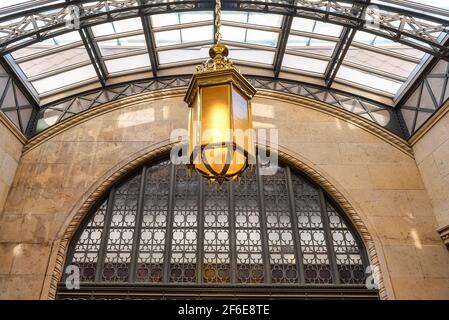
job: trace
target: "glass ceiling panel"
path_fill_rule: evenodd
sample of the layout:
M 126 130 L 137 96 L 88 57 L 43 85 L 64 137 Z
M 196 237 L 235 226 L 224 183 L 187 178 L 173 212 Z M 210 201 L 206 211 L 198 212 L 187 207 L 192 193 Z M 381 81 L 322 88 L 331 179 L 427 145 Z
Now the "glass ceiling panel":
M 151 66 L 149 55 L 145 53 L 145 54 L 131 56 L 106 60 L 105 62 L 108 72 L 112 74 L 115 73 L 133 70 L 143 68 L 149 69 Z
M 33 77 L 43 73 L 48 72 L 62 68 L 67 68 L 73 65 L 80 63 L 89 61 L 89 56 L 84 46 L 82 47 L 78 47 L 58 52 L 54 54 L 46 55 L 40 58 L 29 60 L 19 64 L 19 65 L 27 77 Z
M 12 52 L 12 56 L 16 59 L 22 58 L 33 54 L 40 53 L 44 52 L 48 50 L 57 48 L 64 45 L 68 45 L 73 43 L 78 42 L 82 45 L 82 40 L 79 32 L 75 31 L 74 32 L 70 32 L 59 36 L 48 39 L 18 50 Z
M 210 46 L 200 46 L 184 48 L 159 51 L 158 54 L 159 61 L 161 65 L 183 62 L 194 61 L 203 61 L 208 58 L 208 54 Z M 239 62 L 245 62 L 271 65 L 274 63 L 275 51 L 252 49 L 242 47 L 228 46 L 230 52 L 229 57 L 232 61 Z
M 189 23 L 205 21 L 213 21 L 213 15 L 212 11 L 195 11 L 193 12 L 170 13 L 153 15 L 151 17 L 151 22 L 152 26 L 156 28 L 161 27 Z
M 342 65 L 339 70 L 337 74 L 336 78 L 348 81 L 359 85 L 363 87 L 367 86 L 371 88 L 385 92 L 390 94 L 394 94 L 398 91 L 402 84 L 401 82 L 379 76 L 366 71 L 360 70 L 346 66 Z
M 55 75 L 32 82 L 32 84 L 38 93 L 40 94 L 57 89 L 87 81 L 91 80 L 98 79 L 95 70 L 92 65 L 88 65 L 83 67 L 74 69 L 64 72 L 59 73 Z
M 300 56 L 289 54 L 285 54 L 283 59 L 282 66 L 291 69 L 297 69 L 295 70 L 310 72 L 323 75 L 325 71 L 328 64 L 328 61 L 317 59 Z
M 2 8 L 18 4 L 24 3 L 29 1 L 31 0 L 2 0 L 0 3 L 0 8 Z
M 181 29 L 181 43 L 188 43 L 197 41 L 212 40 L 213 38 L 213 27 L 211 26 L 202 26 L 204 27 L 188 28 Z
M 66 33 L 59 36 L 53 37 L 53 38 L 42 41 L 41 44 L 46 44 L 50 46 L 65 45 L 80 41 L 82 41 L 80 34 L 76 30 L 72 32 Z
M 75 31 L 71 32 L 52 38 L 48 39 L 44 41 L 33 44 L 29 46 L 12 52 L 11 54 L 15 60 L 17 59 L 29 56 L 33 54 L 42 53 L 48 50 L 56 49 L 62 46 L 72 44 L 78 42 L 82 46 L 82 41 L 79 32 Z
M 361 31 L 357 31 L 354 37 L 353 41 L 356 42 L 391 51 L 402 54 L 402 55 L 416 58 L 421 59 L 425 54 L 424 52 L 408 46 L 373 34 Z
M 409 8 L 414 4 L 418 4 L 422 5 L 427 6 L 430 8 L 437 9 L 449 10 L 449 2 L 446 0 L 398 0 L 393 3 L 389 1 L 376 0 L 372 0 L 373 5 L 374 4 L 383 4 L 392 6 L 392 5 L 401 7 L 405 8 Z
M 173 30 L 160 32 L 155 33 L 155 39 L 156 47 L 168 46 L 171 45 L 180 44 L 182 40 L 181 39 L 181 29 L 175 29 L 177 30 Z
M 304 52 L 310 54 L 317 54 L 330 57 L 335 49 L 336 42 L 312 38 L 293 35 L 289 35 L 287 44 L 286 49 L 300 52 Z
M 446 0 L 401 0 L 401 2 L 406 2 L 404 3 L 411 2 L 418 3 L 422 4 L 439 8 L 449 9 L 449 2 Z
M 259 45 L 272 47 L 276 47 L 278 39 L 279 34 L 274 32 L 258 30 L 253 29 L 236 27 L 226 26 L 222 26 L 221 30 L 222 34 L 222 39 L 226 41 L 240 42 L 242 43 Z
M 234 61 L 241 61 L 245 62 L 265 64 L 269 65 L 273 65 L 274 62 L 275 52 L 273 51 L 262 50 L 245 48 L 241 47 L 229 46 L 229 58 Z
M 0 9 L 6 8 L 18 5 L 30 4 L 28 5 L 34 4 L 34 6 L 40 5 L 47 4 L 45 5 L 60 3 L 65 1 L 67 0 L 1 0 L 0 5 Z M 29 7 L 33 7 L 33 6 L 29 6 Z
M 145 38 L 143 34 L 134 36 L 119 38 L 102 41 L 97 42 L 101 52 L 102 56 L 106 56 L 115 54 L 119 54 L 131 52 L 138 50 L 147 49 Z
M 105 23 L 94 26 L 92 28 L 93 33 L 95 37 L 107 35 L 116 34 L 138 30 L 142 30 L 141 18 L 132 18 L 130 19 L 119 20 L 109 23 Z
M 87 80 L 94 79 L 97 77 L 87 52 L 84 46 L 78 31 L 73 31 L 29 46 L 12 52 L 12 56 L 24 74 L 27 80 L 29 80 L 39 94 L 61 88 L 69 85 Z M 83 72 L 83 74 L 76 75 L 77 72 Z M 55 76 L 50 74 L 58 72 Z
M 167 31 L 155 32 L 155 39 L 156 47 L 160 47 L 179 44 L 195 42 L 200 41 L 213 41 L 213 25 L 209 26 L 205 26 L 188 28 L 171 30 Z
M 388 55 L 382 54 L 376 52 L 355 47 L 351 46 L 347 52 L 344 60 L 352 63 L 382 71 L 392 75 L 397 75 L 403 77 L 408 77 L 413 70 L 417 65 L 417 63 L 412 63 L 412 62 L 396 58 Z
M 291 29 L 294 30 L 312 33 L 330 36 L 339 37 L 343 28 L 342 26 L 337 25 L 309 19 L 295 17 L 293 19 Z
M 283 16 L 282 15 L 251 12 L 243 12 L 223 11 L 221 17 L 223 21 L 230 21 L 234 22 L 247 23 L 257 25 L 273 27 L 281 27 L 282 23 Z
M 159 63 L 162 65 L 193 60 L 202 60 L 206 59 L 209 55 L 208 54 L 210 46 L 209 45 L 205 46 L 189 47 L 187 48 L 173 49 L 161 51 L 158 52 Z
M 48 46 L 44 45 L 40 44 L 42 43 L 39 43 L 23 48 L 12 52 L 11 54 L 14 59 L 17 59 L 35 54 L 41 52 L 46 51 L 48 48 Z

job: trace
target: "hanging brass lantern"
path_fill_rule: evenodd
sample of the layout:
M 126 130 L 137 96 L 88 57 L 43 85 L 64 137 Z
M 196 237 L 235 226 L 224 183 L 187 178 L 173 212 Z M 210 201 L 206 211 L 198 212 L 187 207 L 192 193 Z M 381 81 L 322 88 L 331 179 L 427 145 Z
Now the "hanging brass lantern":
M 228 48 L 221 43 L 220 24 L 220 0 L 216 0 L 216 28 L 215 43 L 209 50 L 210 59 L 199 66 L 192 78 L 184 100 L 189 105 L 189 168 L 194 169 L 211 182 L 216 181 L 220 184 L 230 180 L 237 180 L 246 168 L 251 167 L 254 162 L 255 153 L 252 132 L 251 101 L 256 92 L 255 88 L 243 77 L 228 58 Z

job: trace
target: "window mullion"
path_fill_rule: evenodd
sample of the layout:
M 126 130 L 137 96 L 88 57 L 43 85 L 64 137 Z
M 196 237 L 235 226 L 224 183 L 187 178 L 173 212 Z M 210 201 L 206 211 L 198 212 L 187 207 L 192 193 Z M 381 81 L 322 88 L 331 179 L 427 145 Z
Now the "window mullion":
M 163 278 L 163 282 L 166 283 L 170 282 L 169 275 L 170 270 L 171 252 L 171 246 L 173 230 L 173 217 L 174 203 L 175 187 L 176 183 L 175 178 L 175 167 L 172 162 L 170 165 L 170 181 L 168 203 L 167 215 L 166 224 L 166 234 L 164 252 L 164 261 Z
M 107 244 L 109 234 L 110 226 L 112 219 L 113 210 L 115 193 L 116 188 L 114 186 L 110 191 L 108 199 L 107 207 L 103 229 L 101 239 L 99 252 L 97 262 L 97 266 L 95 278 L 95 282 L 101 282 L 101 278 L 103 269 L 103 266 L 105 259 Z
M 332 276 L 334 284 L 339 284 L 340 282 L 335 252 L 332 239 L 332 234 L 330 228 L 329 218 L 327 212 L 325 199 L 324 195 L 323 190 L 319 189 L 319 201 L 322 221 L 324 229 L 325 235 L 326 244 L 328 252 L 331 270 L 332 270 Z
M 231 283 L 237 283 L 237 277 L 236 273 L 237 267 L 237 259 L 236 236 L 236 229 L 235 206 L 235 202 L 233 186 L 232 180 L 231 182 L 228 182 L 228 188 L 229 192 L 228 196 L 229 202 L 228 200 L 229 212 L 229 235 L 230 243 L 229 241 L 230 253 L 230 257 L 231 279 Z
M 144 204 L 145 189 L 146 179 L 146 167 L 144 166 L 141 172 L 141 178 L 140 185 L 135 222 L 134 234 L 132 247 L 131 260 L 130 264 L 128 282 L 132 283 L 135 282 L 136 271 L 137 267 L 138 252 L 140 241 L 140 236 L 142 224 Z
M 260 216 L 259 214 L 260 220 L 261 229 L 262 249 L 264 265 L 264 276 L 266 284 L 271 284 L 271 266 L 269 253 L 267 225 L 264 197 L 264 193 L 262 177 L 260 175 L 259 164 L 258 160 L 256 166 L 256 178 L 258 193 L 259 202 L 260 210 Z
M 300 283 L 301 284 L 305 284 L 305 274 L 304 276 L 305 268 L 303 262 L 300 241 L 299 236 L 300 236 L 298 228 L 298 218 L 297 218 L 295 202 L 293 187 L 290 168 L 286 165 L 286 179 L 290 208 L 292 225 L 293 233 L 293 239 L 296 249 L 295 248 L 296 269 L 297 267 Z
M 199 185 L 198 206 L 198 210 L 197 233 L 197 255 L 196 259 L 197 269 L 197 277 L 196 282 L 202 285 L 203 281 L 203 277 L 202 272 L 203 272 L 204 248 L 204 182 L 200 175 L 197 175 Z

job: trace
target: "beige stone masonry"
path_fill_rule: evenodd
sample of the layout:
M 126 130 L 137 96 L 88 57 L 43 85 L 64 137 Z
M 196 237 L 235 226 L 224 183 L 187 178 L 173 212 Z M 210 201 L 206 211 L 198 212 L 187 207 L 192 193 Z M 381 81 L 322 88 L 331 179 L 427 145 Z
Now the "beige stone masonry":
M 449 246 L 449 101 L 445 106 L 441 107 L 423 127 L 418 130 L 410 140 L 416 155 L 416 160 L 422 179 L 430 197 L 437 222 L 437 228 L 440 233 L 441 239 Z
M 279 142 L 282 152 L 293 161 L 307 165 L 308 175 L 317 182 L 331 186 L 341 201 L 347 203 L 346 212 L 353 220 L 361 234 L 366 233 L 372 239 L 364 238 L 372 260 L 380 265 L 383 278 L 383 296 L 389 298 L 449 299 L 449 276 L 445 270 L 449 265 L 449 254 L 436 231 L 438 222 L 433 213 L 432 200 L 426 192 L 427 181 L 422 179 L 409 144 L 368 121 L 337 108 L 298 97 L 293 99 L 287 95 L 263 92 L 253 100 L 254 122 L 255 127 L 274 127 L 279 129 Z M 54 290 L 52 283 L 56 266 L 65 260 L 59 248 L 66 245 L 64 237 L 70 225 L 76 225 L 75 214 L 110 176 L 123 174 L 120 170 L 129 162 L 166 145 L 171 129 L 187 127 L 187 108 L 182 99 L 182 91 L 160 91 L 157 95 L 142 95 L 104 105 L 74 117 L 39 135 L 26 146 L 26 151 L 22 156 L 0 219 L 0 298 L 49 298 Z
M 21 134 L 4 114 L 0 112 L 0 185 L 0 213 L 1 213 L 15 175 L 16 171 L 21 155 L 23 146 L 26 142 L 26 138 Z

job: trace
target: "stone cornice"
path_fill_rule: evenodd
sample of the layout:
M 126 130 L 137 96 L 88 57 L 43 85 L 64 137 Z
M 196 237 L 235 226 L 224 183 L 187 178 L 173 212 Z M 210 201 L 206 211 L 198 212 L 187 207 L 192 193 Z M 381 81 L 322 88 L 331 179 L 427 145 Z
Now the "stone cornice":
M 7 117 L 4 113 L 0 112 L 0 121 L 24 146 L 26 144 L 28 140 Z
M 258 89 L 256 96 L 264 98 L 268 98 L 300 105 L 309 108 L 319 111 L 348 122 L 376 136 L 413 158 L 413 150 L 409 143 L 403 139 L 390 132 L 386 129 L 360 116 L 354 114 L 344 109 L 309 98 L 277 91 L 264 89 Z M 150 102 L 158 99 L 182 96 L 186 93 L 186 87 L 179 87 L 177 88 L 156 90 L 135 95 L 103 104 L 94 108 L 71 117 L 49 128 L 30 139 L 24 147 L 24 154 L 47 140 L 77 125 L 100 115 L 125 107 L 145 102 Z

